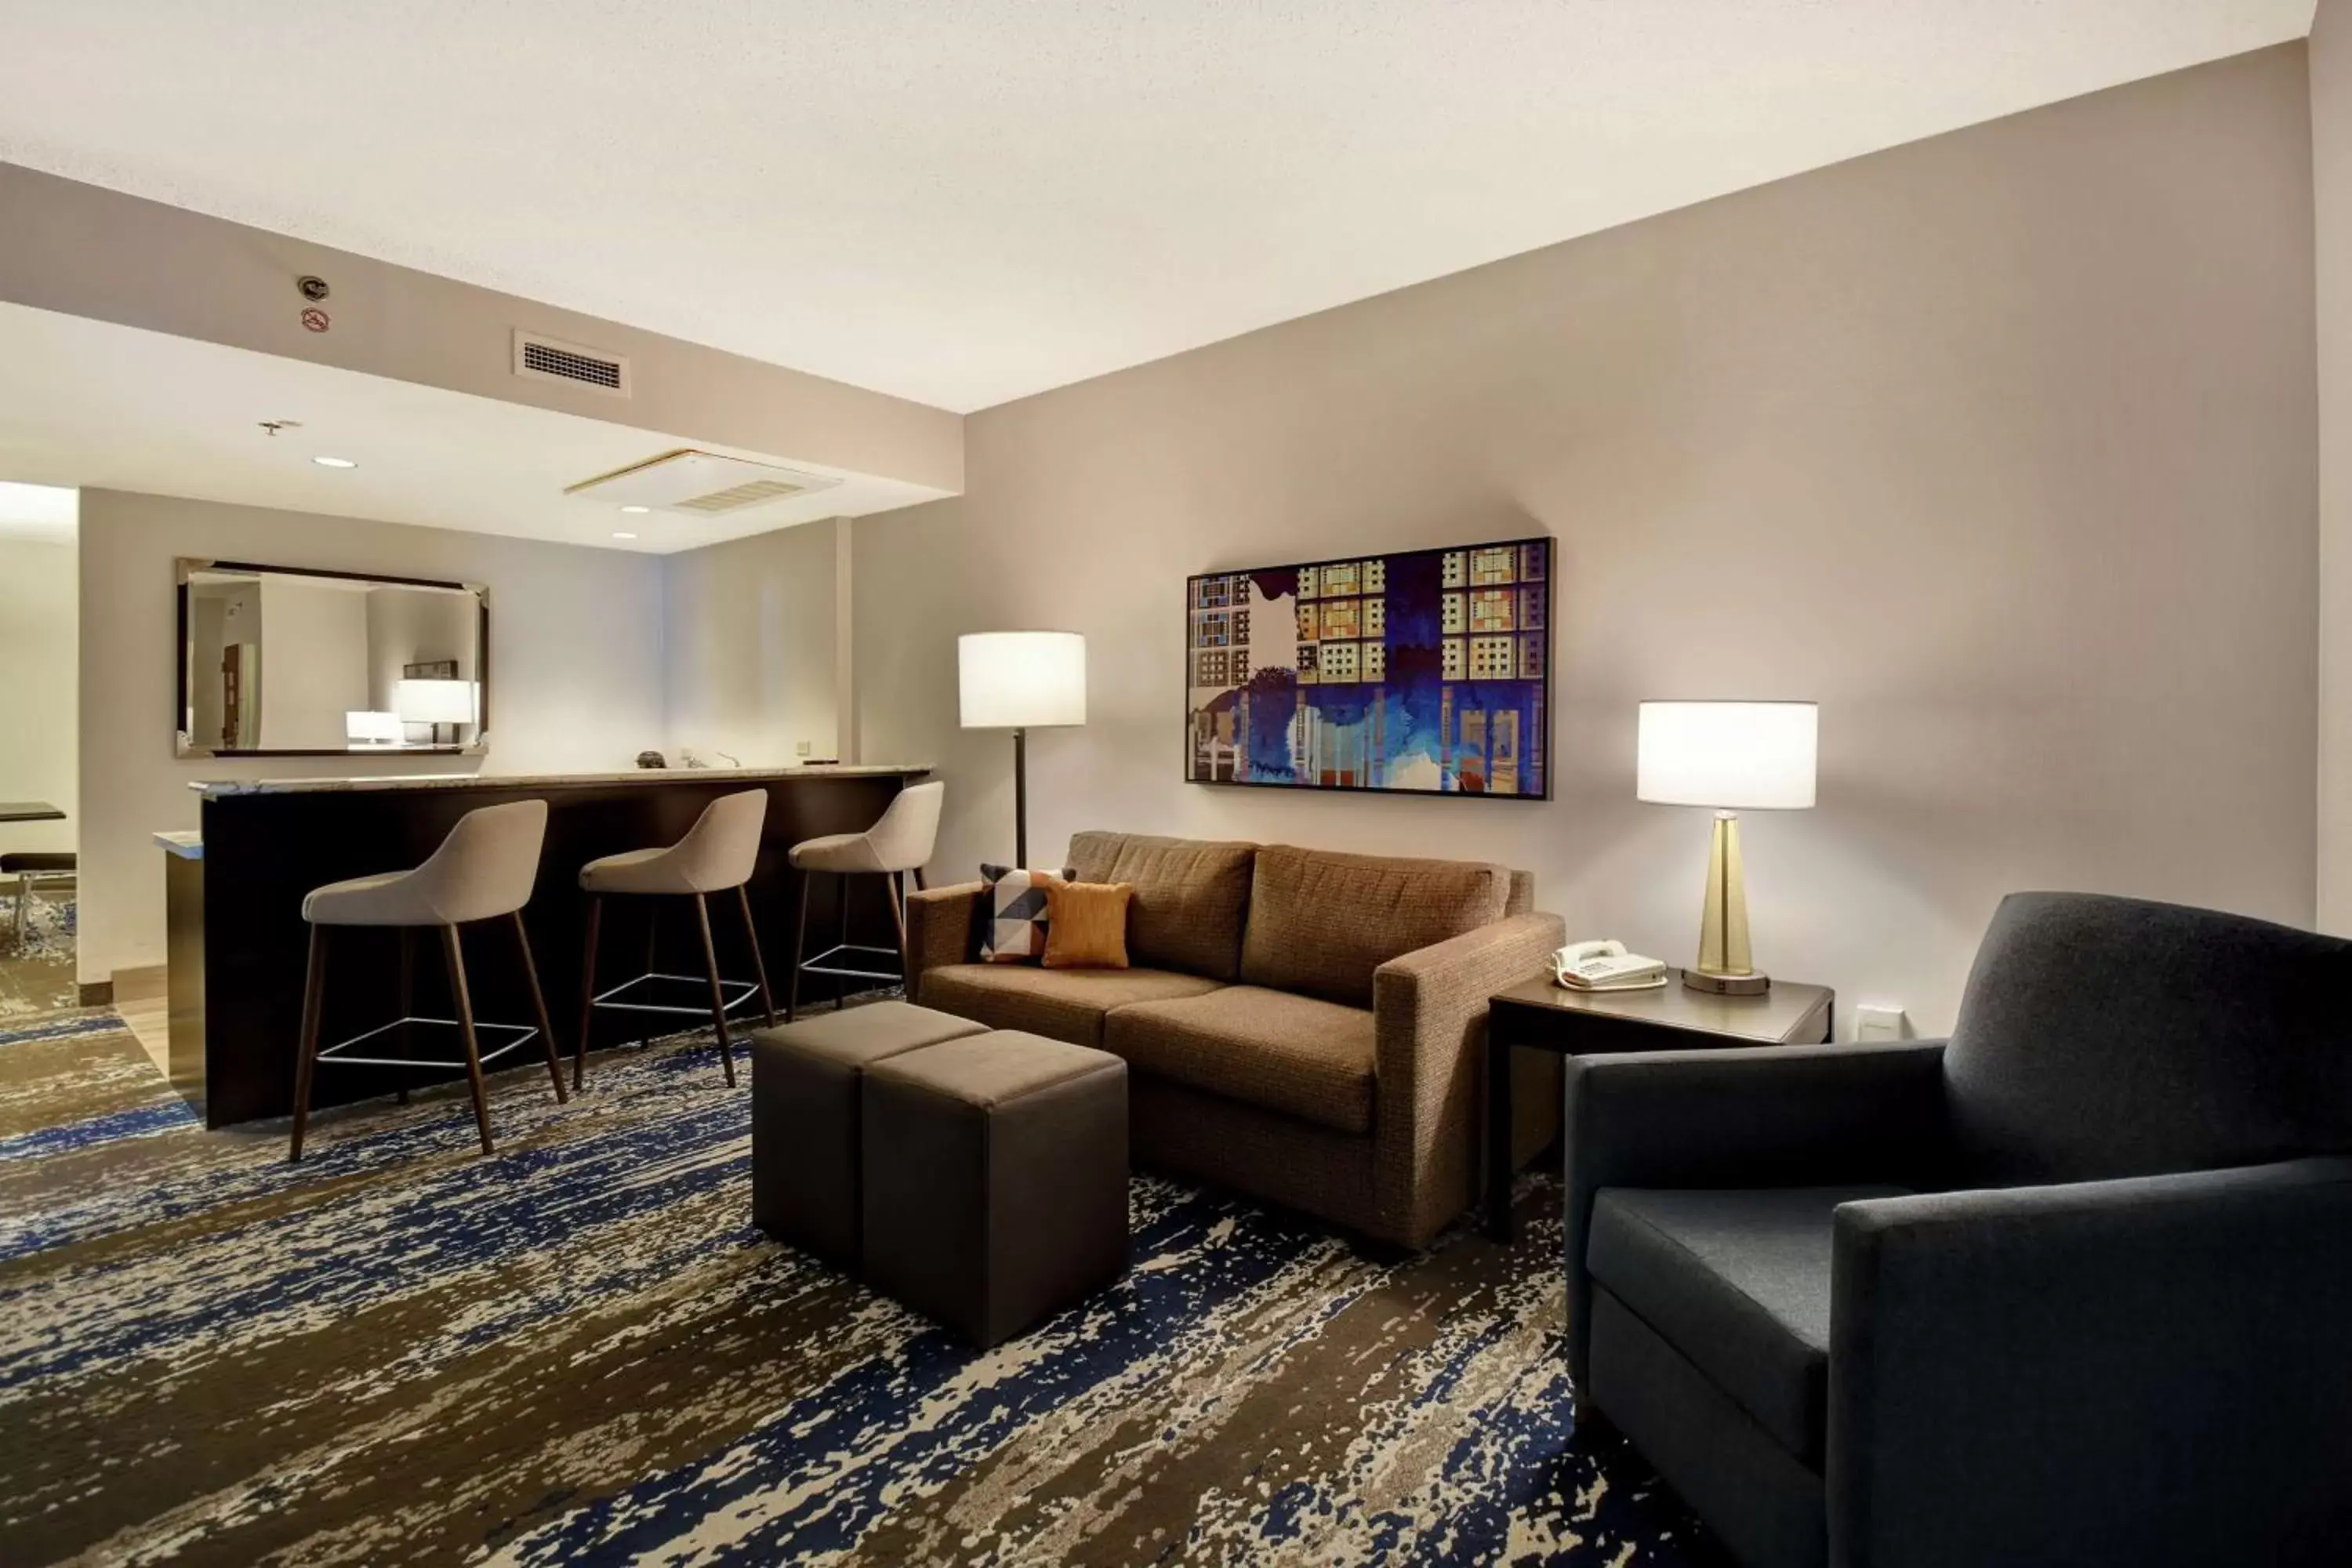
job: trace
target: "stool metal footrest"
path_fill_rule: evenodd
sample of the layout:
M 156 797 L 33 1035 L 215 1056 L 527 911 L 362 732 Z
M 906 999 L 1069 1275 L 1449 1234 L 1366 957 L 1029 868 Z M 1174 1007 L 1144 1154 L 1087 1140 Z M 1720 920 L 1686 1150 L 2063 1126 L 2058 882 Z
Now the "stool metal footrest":
M 711 1013 L 708 1001 L 693 1005 L 614 1000 L 622 993 L 646 983 L 659 981 L 685 984 L 699 988 L 710 984 L 707 977 L 649 971 L 599 992 L 591 998 L 591 1006 L 623 1010 L 684 1015 L 708 1018 Z M 717 983 L 723 992 L 732 989 L 736 994 L 722 1000 L 722 1010 L 730 1014 L 757 994 L 759 987 L 754 982 L 721 979 Z
M 465 1060 L 420 1058 L 383 1058 L 338 1054 L 404 1026 L 423 1026 L 457 1029 L 464 1026 L 456 1019 L 412 1016 L 399 1018 L 317 1050 L 314 1059 L 317 1063 L 404 1068 L 436 1068 L 465 1071 L 470 1065 Z M 516 1037 L 504 1045 L 478 1053 L 478 1062 L 484 1066 L 538 1037 L 540 1031 L 535 1026 L 476 1020 L 474 1027 L 478 1037 L 494 1033 L 511 1033 Z
M 902 982 L 905 977 L 901 970 L 884 971 L 844 966 L 827 962 L 847 954 L 876 953 L 894 958 L 900 958 L 899 950 L 883 946 L 842 942 L 824 950 L 800 965 L 802 973 L 837 977 L 866 979 L 894 983 Z

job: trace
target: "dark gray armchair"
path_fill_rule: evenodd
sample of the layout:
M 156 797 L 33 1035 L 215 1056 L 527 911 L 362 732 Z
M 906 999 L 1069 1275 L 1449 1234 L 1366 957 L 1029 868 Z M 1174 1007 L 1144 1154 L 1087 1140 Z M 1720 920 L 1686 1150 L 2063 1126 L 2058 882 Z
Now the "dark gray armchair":
M 1567 1237 L 1571 1368 L 1583 1400 L 1621 1428 L 1745 1563 L 1897 1568 L 2063 1563 L 2344 1563 L 2352 1557 L 2352 943 L 2213 911 L 2095 896 L 2033 893 L 2006 899 L 1983 941 L 1950 1041 L 1594 1057 L 1573 1062 L 1567 1089 Z

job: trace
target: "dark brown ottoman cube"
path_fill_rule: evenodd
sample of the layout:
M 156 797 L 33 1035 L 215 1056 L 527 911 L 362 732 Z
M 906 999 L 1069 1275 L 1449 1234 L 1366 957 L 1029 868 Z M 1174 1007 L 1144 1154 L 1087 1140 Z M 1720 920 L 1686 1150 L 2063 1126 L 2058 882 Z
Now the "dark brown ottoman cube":
M 1127 1064 L 1108 1053 L 1015 1031 L 996 1031 L 908 1052 L 872 1065 L 863 1079 L 864 1277 L 870 1283 L 987 1349 L 1121 1278 L 1128 1261 Z
M 752 1196 L 754 1223 L 779 1240 L 856 1269 L 858 1263 L 861 1215 L 859 1079 L 866 1067 L 902 1053 L 985 1030 L 979 1023 L 901 1002 L 888 1001 L 851 1008 L 751 1034 Z

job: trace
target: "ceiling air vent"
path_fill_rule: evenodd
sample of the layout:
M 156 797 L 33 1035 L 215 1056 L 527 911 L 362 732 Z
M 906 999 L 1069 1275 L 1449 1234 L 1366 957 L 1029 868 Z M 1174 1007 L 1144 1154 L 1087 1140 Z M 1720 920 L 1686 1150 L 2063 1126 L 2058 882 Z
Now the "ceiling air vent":
M 619 506 L 639 506 L 677 514 L 706 518 L 735 515 L 774 505 L 839 485 L 842 478 L 693 449 L 680 449 L 566 488 L 566 495 L 587 496 Z
M 625 357 L 604 351 L 517 330 L 513 337 L 513 373 L 520 377 L 562 382 L 615 396 L 629 397 L 629 364 Z

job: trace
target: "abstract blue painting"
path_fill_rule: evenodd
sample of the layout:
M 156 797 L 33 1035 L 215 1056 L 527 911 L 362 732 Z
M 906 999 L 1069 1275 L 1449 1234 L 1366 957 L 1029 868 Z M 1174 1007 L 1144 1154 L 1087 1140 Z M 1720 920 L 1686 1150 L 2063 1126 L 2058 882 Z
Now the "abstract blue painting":
M 1196 575 L 1187 581 L 1187 779 L 1193 783 L 1549 799 L 1549 641 L 1553 541 L 1532 539 Z

